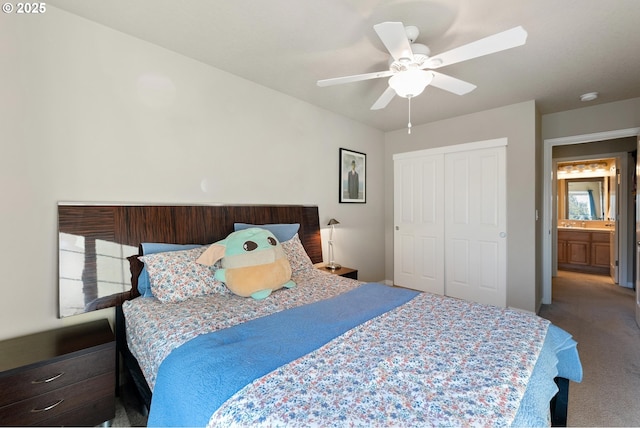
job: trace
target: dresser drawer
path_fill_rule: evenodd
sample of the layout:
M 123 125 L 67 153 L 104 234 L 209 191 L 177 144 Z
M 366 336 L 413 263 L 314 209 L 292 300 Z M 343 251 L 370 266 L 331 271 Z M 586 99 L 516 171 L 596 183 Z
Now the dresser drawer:
M 562 231 L 558 231 L 558 240 L 575 241 L 580 241 L 589 242 L 591 239 L 591 233 L 587 231 L 576 230 L 574 231 L 568 231 L 564 230 Z
M 113 414 L 114 404 L 115 372 L 111 372 L 48 392 L 41 395 L 14 403 L 0 408 L 0 425 L 37 425 L 43 423 L 48 424 L 58 420 L 60 424 L 69 425 L 64 416 L 67 412 L 94 407 L 98 409 L 108 407 Z M 95 424 L 113 417 L 112 413 L 103 419 L 104 415 L 96 415 Z M 81 423 L 86 424 L 87 420 Z
M 63 413 L 33 424 L 35 426 L 95 426 L 100 425 L 115 418 L 115 399 L 113 394 L 111 394 L 94 402 L 83 406 L 72 411 Z
M 592 232 L 592 242 L 598 242 L 609 243 L 610 241 L 610 232 Z
M 71 353 L 67 359 L 55 360 L 45 364 L 40 364 L 35 367 L 27 367 L 3 373 L 0 377 L 0 407 L 33 397 L 71 385 L 83 380 L 107 373 L 114 376 L 115 370 L 115 343 L 111 342 L 100 347 L 96 347 L 94 351 L 74 357 Z

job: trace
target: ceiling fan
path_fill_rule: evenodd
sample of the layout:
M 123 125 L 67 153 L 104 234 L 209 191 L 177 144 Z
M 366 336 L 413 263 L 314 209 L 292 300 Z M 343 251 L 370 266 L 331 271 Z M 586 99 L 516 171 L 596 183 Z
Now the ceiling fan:
M 410 99 L 420 94 L 429 85 L 460 95 L 464 95 L 475 89 L 475 85 L 433 70 L 464 61 L 523 45 L 526 41 L 527 32 L 520 26 L 493 35 L 431 57 L 429 47 L 415 42 L 419 34 L 418 28 L 414 26 L 406 26 L 401 22 L 384 22 L 373 26 L 375 31 L 391 55 L 389 70 L 349 76 L 320 80 L 316 83 L 322 87 L 378 78 L 389 77 L 389 86 L 372 106 L 370 110 L 378 110 L 386 107 L 395 95 Z

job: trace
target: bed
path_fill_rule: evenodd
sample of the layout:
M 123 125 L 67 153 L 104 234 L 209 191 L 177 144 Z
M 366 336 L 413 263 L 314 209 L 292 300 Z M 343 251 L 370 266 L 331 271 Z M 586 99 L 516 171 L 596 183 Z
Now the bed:
M 569 380 L 579 382 L 583 376 L 575 342 L 568 333 L 531 314 L 379 284 L 362 282 L 326 273 L 313 266 L 322 260 L 318 212 L 315 206 L 113 206 L 115 234 L 140 250 L 130 257 L 133 289 L 125 296 L 117 296 L 116 323 L 118 348 L 149 410 L 149 426 L 329 426 L 538 426 L 565 425 Z M 232 294 L 223 284 L 205 280 L 219 265 L 189 276 L 178 269 L 234 230 L 235 222 L 264 226 L 300 224 L 296 232 L 279 240 L 290 264 L 295 288 L 277 290 L 262 301 Z M 154 279 L 169 266 L 173 275 L 165 287 L 151 287 L 159 293 L 150 298 L 145 281 Z

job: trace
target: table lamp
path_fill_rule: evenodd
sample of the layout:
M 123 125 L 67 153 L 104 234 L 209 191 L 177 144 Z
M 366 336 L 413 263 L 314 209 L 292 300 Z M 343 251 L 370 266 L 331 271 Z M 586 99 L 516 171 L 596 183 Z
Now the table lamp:
M 328 257 L 329 261 L 325 268 L 332 270 L 340 269 L 341 267 L 340 265 L 335 263 L 334 258 L 333 237 L 334 229 L 335 225 L 340 224 L 336 219 L 332 218 L 328 223 L 331 228 L 330 235 L 328 243 Z

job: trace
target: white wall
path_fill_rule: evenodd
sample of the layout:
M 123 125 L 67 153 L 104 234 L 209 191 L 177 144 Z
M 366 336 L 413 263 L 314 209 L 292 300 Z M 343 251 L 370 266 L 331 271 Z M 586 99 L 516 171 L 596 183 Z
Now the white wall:
M 627 100 L 596 105 L 542 116 L 542 139 L 550 139 L 583 135 L 634 128 L 640 126 L 640 98 L 633 98 Z
M 376 130 L 182 56 L 48 6 L 46 14 L 39 16 L 0 15 L 0 124 L 1 132 L 0 179 L 0 233 L 5 243 L 0 250 L 2 285 L 0 339 L 112 314 L 112 310 L 57 320 L 57 232 L 56 203 L 60 201 L 140 202 L 153 203 L 243 203 L 318 204 L 321 224 L 335 216 L 341 223 L 335 237 L 336 261 L 359 269 L 361 280 L 384 279 L 384 218 L 383 134 Z M 338 155 L 340 146 L 367 154 L 367 204 L 338 204 Z
M 507 305 L 513 307 L 531 311 L 536 309 L 536 289 L 540 287 L 538 283 L 539 269 L 536 263 L 536 226 L 535 213 L 538 201 L 536 193 L 536 168 L 537 114 L 534 100 L 414 127 L 410 136 L 405 129 L 387 133 L 385 140 L 385 224 L 386 252 L 385 263 L 387 280 L 393 280 L 393 154 L 505 137 L 508 139 L 507 154 L 507 252 Z

